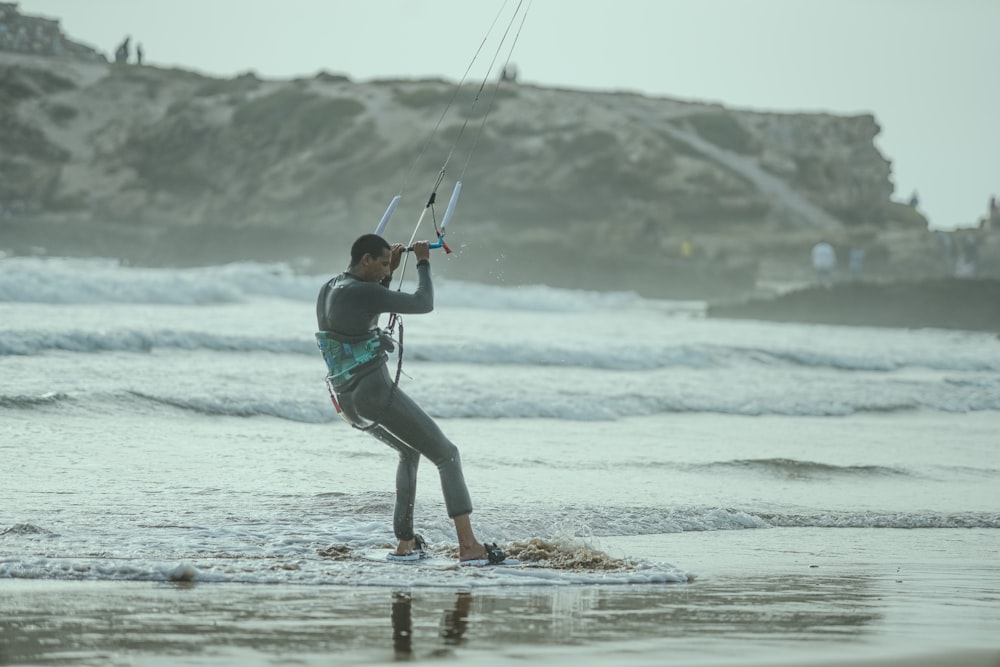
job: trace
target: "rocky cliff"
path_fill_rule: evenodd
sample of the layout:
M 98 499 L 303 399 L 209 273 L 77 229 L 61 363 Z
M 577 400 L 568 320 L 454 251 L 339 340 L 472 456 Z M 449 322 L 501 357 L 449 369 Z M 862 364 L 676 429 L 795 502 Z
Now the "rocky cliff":
M 663 284 L 684 279 L 696 264 L 704 285 L 719 277 L 753 286 L 760 262 L 785 251 L 775 238 L 796 239 L 793 251 L 805 264 L 805 248 L 819 237 L 847 243 L 858 233 L 869 239 L 896 229 L 925 233 L 926 221 L 910 207 L 893 202 L 890 163 L 873 144 L 880 129 L 874 117 L 765 113 L 628 93 L 558 90 L 509 83 L 461 88 L 442 80 L 389 80 L 358 82 L 324 72 L 310 78 L 280 81 L 261 80 L 251 73 L 225 80 L 183 71 L 0 51 L 0 213 L 8 238 L 43 245 L 89 246 L 147 261 L 168 252 L 191 260 L 212 251 L 227 259 L 318 255 L 317 246 L 373 229 L 393 194 L 405 196 L 392 224 L 396 237 L 407 237 L 447 159 L 436 212 L 439 219 L 456 178 L 465 186 L 450 236 L 458 247 L 481 249 L 477 260 L 456 271 L 463 277 L 483 277 L 484 261 L 506 256 L 506 269 L 526 280 L 543 278 L 538 264 L 571 251 L 578 260 L 555 282 L 574 284 L 585 275 L 608 287 L 632 287 L 619 275 L 624 268 L 636 269 L 636 257 L 657 258 Z
M 0 52 L 9 52 L 56 57 L 65 56 L 87 62 L 106 62 L 106 57 L 93 48 L 69 39 L 62 31 L 58 20 L 39 17 L 22 15 L 16 2 L 0 2 Z
M 682 228 L 699 230 L 773 221 L 792 227 L 838 228 L 847 225 L 912 220 L 913 214 L 891 204 L 890 164 L 872 144 L 879 129 L 872 116 L 787 115 L 759 113 L 623 93 L 581 92 L 512 85 L 485 90 L 473 106 L 473 88 L 461 90 L 449 109 L 455 85 L 444 81 L 378 81 L 359 83 L 328 74 L 292 81 L 262 81 L 250 74 L 224 81 L 181 71 L 7 55 L 0 58 L 3 171 L 19 175 L 0 190 L 4 205 L 20 212 L 105 221 L 276 226 L 294 229 L 355 224 L 378 217 L 390 197 L 403 187 L 421 204 L 454 145 L 444 189 L 465 169 L 463 209 L 474 219 L 523 228 L 551 222 L 583 228 L 602 225 L 635 233 Z M 449 112 L 435 135 L 432 131 L 446 108 Z

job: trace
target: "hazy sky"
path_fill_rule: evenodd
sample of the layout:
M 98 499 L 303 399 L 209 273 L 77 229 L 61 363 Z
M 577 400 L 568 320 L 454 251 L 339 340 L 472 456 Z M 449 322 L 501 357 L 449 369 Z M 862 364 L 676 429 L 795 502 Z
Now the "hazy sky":
M 524 83 L 596 90 L 621 90 L 763 110 L 874 114 L 883 129 L 876 143 L 892 164 L 897 199 L 906 200 L 917 189 L 921 208 L 936 228 L 973 224 L 985 213 L 989 197 L 1000 190 L 1000 0 L 532 0 L 512 58 Z M 356 79 L 428 76 L 459 80 L 499 12 L 503 16 L 492 34 L 497 41 L 519 0 L 237 0 L 19 0 L 23 12 L 60 18 L 65 33 L 110 55 L 126 34 L 143 45 L 149 64 L 182 67 L 225 77 L 251 69 L 264 78 L 291 78 L 327 69 Z M 480 81 L 497 45 L 491 41 L 470 79 Z

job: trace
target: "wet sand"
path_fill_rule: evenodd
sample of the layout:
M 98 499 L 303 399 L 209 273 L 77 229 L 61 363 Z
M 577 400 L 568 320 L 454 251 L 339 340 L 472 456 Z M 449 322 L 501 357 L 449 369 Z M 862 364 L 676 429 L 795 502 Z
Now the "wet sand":
M 1000 567 L 995 562 L 997 530 L 772 529 L 603 538 L 599 544 L 610 554 L 654 559 L 669 551 L 672 560 L 700 573 L 695 583 L 670 585 L 413 588 L 124 582 L 0 580 L 0 665 L 69 664 L 154 666 L 183 664 L 213 666 L 385 664 L 401 661 L 482 665 L 545 664 L 686 665 L 961 665 L 989 667 L 1000 666 Z

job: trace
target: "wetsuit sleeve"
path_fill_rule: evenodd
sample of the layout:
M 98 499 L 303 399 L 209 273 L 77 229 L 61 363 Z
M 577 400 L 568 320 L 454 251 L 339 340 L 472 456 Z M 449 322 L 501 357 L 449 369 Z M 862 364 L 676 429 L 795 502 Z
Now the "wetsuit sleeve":
M 414 293 L 405 293 L 389 289 L 378 283 L 349 280 L 337 284 L 337 278 L 325 284 L 318 295 L 316 310 L 318 329 L 322 331 L 332 331 L 351 336 L 363 334 L 376 327 L 379 315 L 384 313 L 417 314 L 427 313 L 433 310 L 433 288 L 431 280 L 429 263 L 422 262 L 417 265 L 418 286 Z
M 317 298 L 316 308 L 317 326 L 319 330 L 327 330 L 331 328 L 328 318 L 328 300 L 333 281 L 331 280 L 323 285 Z
M 433 308 L 434 297 L 429 262 L 421 262 L 417 265 L 418 281 L 417 289 L 412 293 L 399 292 L 388 289 L 378 288 L 377 297 L 373 290 L 371 306 L 381 313 L 390 312 L 402 314 L 419 314 L 431 312 Z

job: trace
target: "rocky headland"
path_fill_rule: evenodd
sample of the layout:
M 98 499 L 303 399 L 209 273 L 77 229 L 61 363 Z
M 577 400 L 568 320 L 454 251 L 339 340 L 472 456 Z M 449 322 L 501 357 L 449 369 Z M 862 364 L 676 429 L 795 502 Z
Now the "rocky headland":
M 622 92 L 594 92 L 492 82 L 483 90 L 444 80 L 355 80 L 329 71 L 292 80 L 262 80 L 250 72 L 225 80 L 182 70 L 116 63 L 62 35 L 53 21 L 31 49 L 11 49 L 0 36 L 0 251 L 110 256 L 141 264 L 188 264 L 244 260 L 293 261 L 305 270 L 340 269 L 352 238 L 374 228 L 393 195 L 404 194 L 387 236 L 406 241 L 446 160 L 447 167 L 434 212 L 440 221 L 456 178 L 464 187 L 447 239 L 454 252 L 435 270 L 457 279 L 635 291 L 648 296 L 713 300 L 782 293 L 812 282 L 809 248 L 822 239 L 834 245 L 847 277 L 846 259 L 851 248 L 864 248 L 863 280 L 900 282 L 950 278 L 964 235 L 976 234 L 979 276 L 1000 274 L 1000 251 L 980 229 L 954 233 L 947 246 L 913 207 L 895 200 L 890 161 L 874 145 L 880 129 L 872 115 L 842 116 L 818 113 L 770 113 Z M 0 24 L 27 34 L 34 20 L 0 2 Z M 418 236 L 433 237 L 429 223 Z
M 828 287 L 814 286 L 800 288 L 778 296 L 708 304 L 707 311 L 708 317 L 756 319 L 774 321 L 883 327 L 959 329 L 1000 332 L 1000 280 L 987 278 L 974 280 L 954 278 L 929 279 L 886 282 L 868 281 L 845 281 Z

